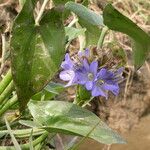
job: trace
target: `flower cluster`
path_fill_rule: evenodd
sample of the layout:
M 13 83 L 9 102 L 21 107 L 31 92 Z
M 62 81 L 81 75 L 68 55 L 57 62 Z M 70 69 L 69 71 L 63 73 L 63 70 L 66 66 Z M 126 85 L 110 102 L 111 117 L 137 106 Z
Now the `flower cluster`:
M 75 84 L 79 84 L 85 86 L 86 89 L 90 91 L 93 97 L 99 96 L 103 96 L 107 98 L 108 98 L 108 91 L 111 91 L 114 95 L 118 95 L 119 91 L 119 87 L 118 82 L 122 77 L 123 68 L 121 68 L 115 71 L 111 71 L 105 68 L 98 69 L 98 61 L 93 61 L 89 63 L 88 56 L 89 58 L 90 53 L 89 49 L 87 49 L 83 52 L 79 52 L 78 54 L 80 62 L 80 64 L 76 63 L 73 61 L 71 59 L 68 53 L 65 56 L 65 61 L 62 62 L 61 66 L 63 70 L 63 71 L 60 72 L 60 78 L 65 81 L 69 81 L 67 85 L 65 86 L 70 86 Z

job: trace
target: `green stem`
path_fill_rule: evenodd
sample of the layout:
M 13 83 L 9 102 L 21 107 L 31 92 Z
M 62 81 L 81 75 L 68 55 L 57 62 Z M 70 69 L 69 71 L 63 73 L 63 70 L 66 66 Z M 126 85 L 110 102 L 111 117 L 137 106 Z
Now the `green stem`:
M 43 133 L 40 137 L 39 137 L 33 141 L 33 145 L 34 147 L 45 140 L 47 138 L 48 134 L 48 132 Z M 15 150 L 14 146 L 0 146 L 0 150 Z M 30 144 L 31 143 L 26 143 L 28 144 L 24 144 L 20 145 L 21 149 L 24 150 L 29 150 Z
M 17 138 L 25 138 L 30 137 L 32 129 L 31 128 L 29 129 L 24 129 L 16 130 L 12 130 L 13 135 Z M 45 130 L 43 129 L 33 128 L 33 132 L 32 136 L 38 136 L 44 133 Z M 0 130 L 0 134 L 4 135 L 9 134 L 8 130 L 2 130 L 1 132 Z
M 0 109 L 4 106 L 9 99 L 9 97 L 7 97 L 0 105 Z
M 0 83 L 0 94 L 4 91 L 8 84 L 11 82 L 12 78 L 11 70 L 10 69 Z
M 14 96 L 10 99 L 9 99 L 5 105 L 0 109 L 0 116 L 1 116 L 12 106 L 18 102 L 18 99 L 16 94 L 15 96 Z
M 9 84 L 0 96 L 0 104 L 2 104 L 5 99 L 9 96 L 10 96 L 10 95 L 14 89 L 14 84 L 12 80 Z
M 106 34 L 108 30 L 108 27 L 106 26 L 104 27 L 103 27 L 99 40 L 97 46 L 98 50 L 100 48 L 102 48 L 103 42 Z

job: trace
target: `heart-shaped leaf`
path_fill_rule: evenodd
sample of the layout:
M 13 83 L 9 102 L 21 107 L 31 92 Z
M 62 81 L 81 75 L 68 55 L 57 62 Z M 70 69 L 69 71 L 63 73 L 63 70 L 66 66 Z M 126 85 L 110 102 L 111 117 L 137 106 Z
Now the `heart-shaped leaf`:
M 133 48 L 134 64 L 137 69 L 143 64 L 147 57 L 150 50 L 150 36 L 147 34 L 133 22 L 125 16 L 123 15 L 110 4 L 107 4 L 105 8 L 103 13 L 104 23 L 106 25 L 111 29 L 117 31 L 124 33 L 131 37 L 133 40 Z
M 20 109 L 24 109 L 31 96 L 32 96 L 43 88 L 53 77 L 58 70 L 63 58 L 65 51 L 65 35 L 64 28 L 62 22 L 62 18 L 61 13 L 53 9 L 45 13 L 41 21 L 39 26 L 35 26 L 35 22 L 33 12 L 35 4 L 34 0 L 28 0 L 24 5 L 22 10 L 16 19 L 13 26 L 12 35 L 11 45 L 12 49 L 11 51 L 12 65 L 12 72 L 14 81 L 16 88 L 17 93 L 20 104 Z
M 74 135 L 83 136 L 87 136 L 90 131 L 92 131 L 92 133 L 90 133 L 88 137 L 89 137 L 99 142 L 107 144 L 118 143 L 125 143 L 123 139 L 116 133 L 113 131 L 94 114 L 91 112 L 83 108 L 71 103 L 60 101 L 31 101 L 28 103 L 28 107 L 31 113 L 34 118 L 34 121 L 41 125 L 41 126 L 50 132 L 62 133 Z

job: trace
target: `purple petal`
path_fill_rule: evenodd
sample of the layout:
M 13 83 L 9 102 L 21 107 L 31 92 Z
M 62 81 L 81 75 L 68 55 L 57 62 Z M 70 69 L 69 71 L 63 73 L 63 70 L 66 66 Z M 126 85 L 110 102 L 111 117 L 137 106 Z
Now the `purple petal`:
M 85 59 L 83 61 L 83 66 L 85 67 L 86 71 L 89 71 L 89 67 L 90 69 L 88 61 Z
M 106 70 L 108 69 L 103 68 L 98 72 L 97 77 L 98 78 L 106 80 L 112 80 L 114 76 L 114 73 L 110 71 Z
M 113 79 L 115 78 L 109 78 L 111 79 L 106 78 L 108 79 L 105 79 L 105 83 L 110 84 L 112 85 L 118 83 Z
M 65 61 L 62 62 L 61 67 L 66 70 L 71 69 L 72 69 L 74 65 L 73 62 L 70 57 L 68 53 L 66 53 L 65 57 Z
M 102 85 L 103 87 L 103 89 L 111 91 L 114 95 L 118 95 L 119 93 L 119 88 L 118 84 L 110 85 L 112 84 L 106 84 L 106 83 Z
M 65 86 L 66 87 L 68 87 L 72 85 L 77 84 L 76 82 L 76 78 L 75 77 L 71 79 Z
M 93 73 L 94 76 L 96 76 L 98 67 L 98 62 L 97 61 L 93 61 L 90 65 L 90 72 Z
M 78 72 L 77 70 L 76 74 L 79 85 L 80 84 L 84 85 L 88 80 L 88 78 L 87 73 L 82 72 Z
M 105 68 L 103 68 L 97 73 L 97 77 L 100 78 L 105 76 L 107 71 Z
M 87 81 L 89 82 L 86 82 L 85 86 L 87 90 L 91 90 L 93 87 L 93 82 L 91 81 Z
M 94 88 L 92 90 L 92 96 L 94 97 L 98 96 L 102 96 L 106 97 L 107 100 L 108 96 L 107 93 L 104 92 L 100 87 L 96 86 L 94 86 Z
M 69 81 L 73 79 L 75 75 L 75 72 L 72 70 L 66 70 L 61 72 L 60 73 L 59 75 L 60 79 L 61 79 L 65 81 Z

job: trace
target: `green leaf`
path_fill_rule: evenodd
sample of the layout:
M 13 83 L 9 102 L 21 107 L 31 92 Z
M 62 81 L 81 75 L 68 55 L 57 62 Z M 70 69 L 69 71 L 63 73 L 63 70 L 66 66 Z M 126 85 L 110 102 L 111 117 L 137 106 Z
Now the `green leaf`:
M 86 89 L 84 86 L 80 85 L 78 87 L 78 91 L 77 89 L 79 99 L 83 100 L 84 101 L 89 100 L 91 96 L 91 93 L 87 90 Z
M 107 144 L 118 143 L 125 143 L 123 139 L 116 133 L 113 131 L 94 114 L 91 112 L 74 104 L 68 102 L 58 101 L 31 101 L 28 103 L 28 107 L 31 113 L 34 118 L 34 121 L 40 124 L 44 128 L 50 132 L 62 133 L 75 135 L 82 136 L 87 136 L 88 133 L 97 125 L 97 126 L 89 136 L 91 138 L 99 142 Z
M 72 27 L 65 27 L 65 32 L 69 42 L 70 41 L 71 41 L 76 38 L 80 35 L 83 35 L 85 33 L 86 29 L 84 28 L 79 29 Z
M 98 27 L 89 23 L 88 23 L 85 21 L 81 19 L 79 19 L 79 24 L 84 28 L 86 28 L 85 34 L 86 38 L 86 45 L 87 47 L 91 45 L 97 45 L 97 43 L 100 37 L 101 31 L 102 30 Z
M 65 51 L 65 34 L 62 19 L 61 13 L 56 11 L 57 10 L 52 9 L 46 12 L 42 19 L 41 18 L 40 26 L 35 26 L 35 22 L 33 12 L 35 4 L 33 0 L 27 0 L 22 10 L 16 19 L 13 26 L 12 35 L 11 45 L 12 49 L 11 51 L 12 65 L 12 69 L 13 79 L 15 84 L 18 97 L 20 104 L 20 110 L 24 110 L 24 108 L 29 100 L 33 95 L 41 90 L 53 77 L 58 70 L 63 58 Z
M 75 102 L 76 100 L 76 104 L 80 105 L 78 106 L 83 106 L 83 105 L 91 100 L 91 93 L 88 91 L 87 91 L 85 87 L 81 85 L 78 85 L 77 88 L 76 97 Z
M 143 64 L 147 57 L 150 50 L 150 36 L 147 34 L 133 22 L 125 16 L 123 15 L 110 4 L 108 4 L 105 8 L 103 13 L 104 23 L 106 25 L 111 29 L 117 31 L 124 33 L 131 37 L 133 40 L 133 48 L 134 64 L 136 68 L 139 68 Z
M 49 100 L 53 98 L 65 89 L 63 85 L 58 83 L 50 82 L 51 83 L 47 83 L 49 84 L 41 91 L 33 96 L 32 97 L 31 99 L 34 100 L 42 100 L 40 99 L 45 100 Z
M 45 90 L 54 94 L 59 94 L 63 89 L 64 91 L 64 85 L 63 85 L 59 83 L 49 82 L 51 83 L 47 83 L 49 84 L 44 88 Z
M 79 17 L 85 21 L 93 25 L 99 26 L 103 26 L 103 20 L 102 16 L 95 13 L 89 9 L 84 6 L 83 5 L 72 2 L 67 2 L 65 6 L 65 8 L 73 12 Z
M 19 123 L 22 125 L 33 128 L 39 128 L 41 126 L 39 125 L 33 121 L 27 120 L 19 120 Z

